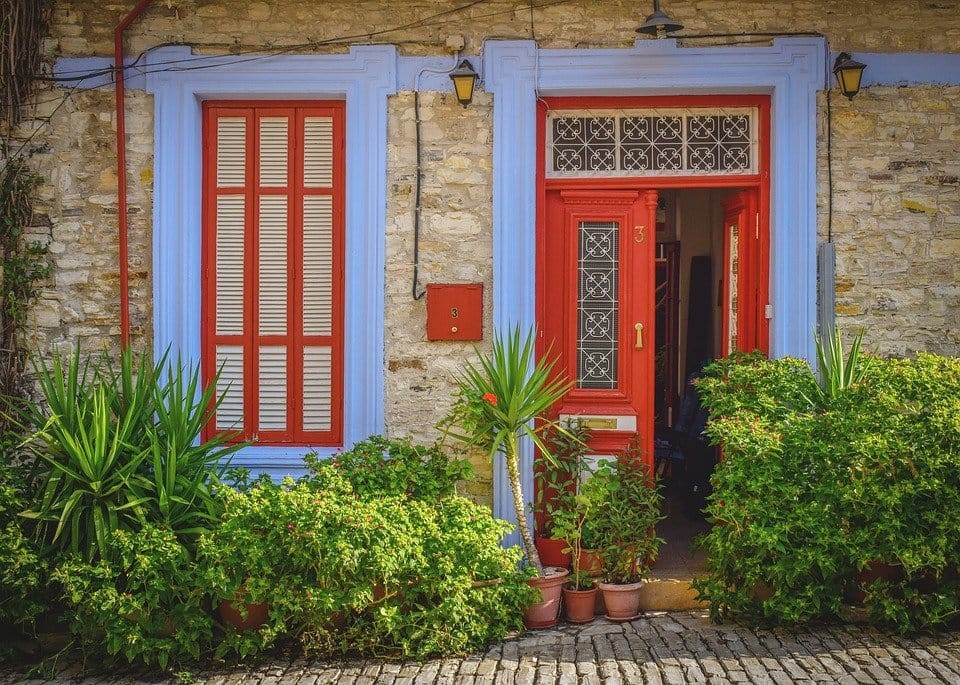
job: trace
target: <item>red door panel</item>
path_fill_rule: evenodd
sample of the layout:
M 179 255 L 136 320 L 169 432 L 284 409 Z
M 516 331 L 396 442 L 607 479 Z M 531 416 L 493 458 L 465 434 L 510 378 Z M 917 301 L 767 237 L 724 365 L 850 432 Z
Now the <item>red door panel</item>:
M 573 382 L 573 387 L 554 409 L 555 415 L 615 417 L 617 426 L 592 431 L 607 449 L 625 450 L 635 430 L 639 432 L 644 461 L 652 464 L 655 332 L 654 301 L 655 277 L 654 257 L 657 196 L 656 190 L 567 190 L 547 192 L 545 214 L 545 238 L 543 248 L 544 306 L 541 324 L 545 353 L 558 359 L 555 370 Z
M 758 192 L 755 188 L 736 192 L 723 201 L 724 222 L 723 227 L 724 245 L 723 302 L 724 306 L 722 339 L 724 356 L 735 350 L 746 351 L 760 350 L 766 354 L 769 350 L 769 323 L 765 313 L 768 301 L 767 270 L 768 252 L 766 244 L 767 229 L 760 221 Z

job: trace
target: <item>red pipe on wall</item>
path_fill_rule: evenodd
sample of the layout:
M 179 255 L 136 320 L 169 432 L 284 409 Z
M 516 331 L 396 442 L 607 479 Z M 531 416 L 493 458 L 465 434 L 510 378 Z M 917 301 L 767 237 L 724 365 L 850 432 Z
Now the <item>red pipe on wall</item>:
M 137 4 L 114 29 L 116 113 L 118 197 L 119 271 L 121 347 L 124 351 L 129 348 L 130 326 L 129 302 L 127 199 L 124 77 L 123 38 L 124 32 L 154 0 L 140 0 Z

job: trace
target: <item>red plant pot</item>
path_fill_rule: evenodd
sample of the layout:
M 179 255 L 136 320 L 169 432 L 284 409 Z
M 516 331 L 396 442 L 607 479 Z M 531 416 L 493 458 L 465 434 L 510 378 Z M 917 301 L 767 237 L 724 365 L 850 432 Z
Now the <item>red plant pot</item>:
M 558 568 L 567 568 L 571 561 L 571 553 L 562 551 L 569 546 L 567 542 L 563 540 L 557 540 L 537 535 L 535 538 L 535 545 L 543 566 L 548 566 Z
M 599 583 L 598 585 L 603 597 L 607 612 L 606 617 L 612 621 L 624 621 L 631 620 L 639 616 L 640 589 L 644 583 L 641 582 L 626 584 L 619 584 Z
M 567 620 L 572 623 L 586 623 L 592 621 L 595 615 L 595 606 L 598 590 L 595 586 L 584 590 L 577 590 L 570 587 L 563 587 L 563 601 Z
M 541 601 L 533 603 L 524 612 L 524 620 L 526 627 L 530 629 L 551 627 L 556 625 L 561 607 L 562 591 L 562 586 L 569 572 L 565 569 L 553 569 L 553 572 L 543 577 L 532 578 L 527 581 L 529 585 L 540 590 L 542 597 Z
M 218 613 L 223 624 L 232 627 L 240 632 L 256 629 L 266 623 L 268 612 L 268 603 L 249 603 L 233 600 L 221 600 L 218 606 Z M 246 619 L 239 608 L 243 608 L 246 615 Z
M 844 595 L 846 601 L 851 604 L 858 605 L 862 604 L 866 597 L 866 590 L 876 582 L 881 580 L 897 582 L 903 579 L 904 571 L 902 566 L 879 561 L 871 561 L 863 570 L 856 572 L 853 578 L 846 583 Z

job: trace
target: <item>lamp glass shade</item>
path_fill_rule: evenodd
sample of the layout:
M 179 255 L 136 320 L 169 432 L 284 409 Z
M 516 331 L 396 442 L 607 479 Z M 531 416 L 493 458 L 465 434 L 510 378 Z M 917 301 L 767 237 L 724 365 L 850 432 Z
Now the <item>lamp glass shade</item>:
M 473 96 L 476 82 L 478 75 L 468 60 L 463 60 L 457 68 L 450 73 L 450 77 L 453 82 L 455 92 L 458 102 L 465 106 L 471 103 Z
M 866 65 L 854 60 L 846 53 L 842 53 L 837 59 L 833 70 L 842 94 L 851 99 L 860 91 L 862 75 Z

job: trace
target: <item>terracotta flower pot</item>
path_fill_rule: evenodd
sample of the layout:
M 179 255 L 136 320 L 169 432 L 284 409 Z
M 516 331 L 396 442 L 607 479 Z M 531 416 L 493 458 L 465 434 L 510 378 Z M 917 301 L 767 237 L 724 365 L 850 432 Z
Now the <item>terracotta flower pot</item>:
M 599 583 L 598 587 L 602 593 L 607 612 L 606 617 L 612 621 L 624 621 L 636 618 L 639 614 L 640 589 L 644 583 L 641 582 L 626 584 Z
M 569 546 L 565 540 L 556 540 L 538 535 L 535 538 L 535 544 L 542 564 L 546 567 L 564 568 L 568 567 L 571 561 L 571 553 L 562 551 Z
M 536 602 L 527 608 L 524 613 L 524 622 L 528 629 L 553 627 L 557 622 L 561 605 L 562 587 L 565 579 L 569 572 L 565 569 L 553 569 L 545 568 L 546 576 L 532 578 L 527 581 L 529 585 L 540 590 L 542 597 L 541 601 Z
M 595 615 L 595 604 L 598 591 L 597 587 L 593 587 L 583 590 L 578 590 L 565 586 L 563 589 L 563 599 L 567 621 L 574 623 L 586 623 L 592 621 Z
M 845 599 L 850 604 L 859 605 L 864 602 L 866 595 L 866 590 L 877 581 L 881 580 L 897 582 L 903 579 L 904 571 L 902 566 L 879 561 L 871 561 L 863 570 L 856 572 L 853 579 L 847 582 L 844 593 Z
M 233 600 L 221 600 L 218 606 L 218 613 L 224 625 L 233 627 L 239 632 L 256 629 L 266 622 L 268 613 L 268 603 L 248 603 L 235 599 Z M 243 607 L 244 613 L 239 609 Z
M 598 551 L 589 549 L 581 549 L 579 555 L 579 567 L 581 572 L 592 577 L 598 577 L 601 573 L 602 565 L 602 561 Z

